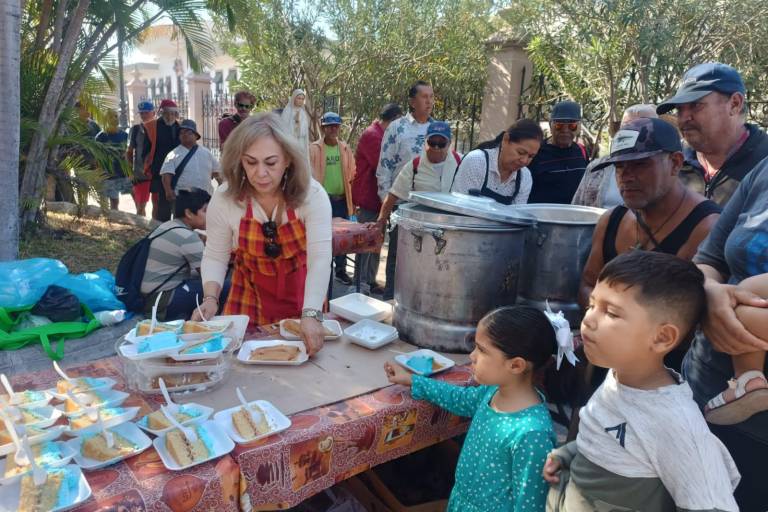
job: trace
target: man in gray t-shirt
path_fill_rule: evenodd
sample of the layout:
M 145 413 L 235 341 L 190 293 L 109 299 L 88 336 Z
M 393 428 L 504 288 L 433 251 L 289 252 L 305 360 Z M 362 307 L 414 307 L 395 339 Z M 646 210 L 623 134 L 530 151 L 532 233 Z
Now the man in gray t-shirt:
M 732 304 L 747 300 L 748 294 L 729 289 L 716 283 L 737 284 L 749 277 L 768 273 L 768 158 L 760 162 L 742 181 L 730 199 L 719 219 L 693 259 L 708 277 L 709 322 L 705 323 L 703 332 L 698 333 L 684 360 L 682 370 L 693 391 L 694 399 L 702 406 L 711 398 L 728 387 L 728 382 L 734 372 L 730 355 L 719 351 L 727 349 L 733 353 L 766 350 L 766 339 L 761 347 L 758 339 L 729 324 L 713 306 L 713 298 L 717 292 Z M 764 483 L 764 465 L 768 455 L 768 411 L 754 415 L 743 423 L 731 426 L 709 426 L 730 451 L 742 476 L 742 482 L 736 492 L 736 498 L 742 510 L 768 510 L 768 488 Z

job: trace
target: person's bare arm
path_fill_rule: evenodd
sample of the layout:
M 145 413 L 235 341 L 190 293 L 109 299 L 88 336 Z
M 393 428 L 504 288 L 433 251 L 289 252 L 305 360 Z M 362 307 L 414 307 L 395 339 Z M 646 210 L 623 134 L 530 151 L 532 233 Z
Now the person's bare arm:
M 398 200 L 398 197 L 391 193 L 388 193 L 382 205 L 376 223 L 387 223 L 391 215 L 393 209 L 395 205 Z
M 767 343 L 768 343 L 768 308 L 760 307 L 755 307 L 748 305 L 738 305 L 735 309 L 736 315 L 739 320 L 749 332 Z M 738 284 L 738 288 L 754 293 L 760 297 L 764 298 L 768 298 L 768 273 L 750 277 Z
M 172 182 L 173 174 L 162 174 L 162 184 L 164 188 L 165 194 L 168 201 L 175 201 L 175 193 L 172 186 Z
M 591 292 L 596 284 L 598 276 L 604 265 L 603 256 L 603 246 L 606 229 L 611 211 L 607 211 L 600 218 L 595 228 L 592 239 L 592 247 L 581 277 L 579 289 L 578 302 L 581 307 L 585 309 L 588 305 Z

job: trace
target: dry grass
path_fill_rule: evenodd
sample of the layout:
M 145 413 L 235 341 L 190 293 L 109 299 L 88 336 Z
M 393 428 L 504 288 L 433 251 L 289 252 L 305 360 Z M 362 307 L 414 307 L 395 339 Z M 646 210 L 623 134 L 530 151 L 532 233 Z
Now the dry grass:
M 48 212 L 47 217 L 47 225 L 39 228 L 33 233 L 26 234 L 20 242 L 20 258 L 44 257 L 61 260 L 72 274 L 94 271 L 104 267 L 114 274 L 121 257 L 130 246 L 149 232 L 146 228 L 113 223 L 105 219 L 79 218 L 67 214 Z

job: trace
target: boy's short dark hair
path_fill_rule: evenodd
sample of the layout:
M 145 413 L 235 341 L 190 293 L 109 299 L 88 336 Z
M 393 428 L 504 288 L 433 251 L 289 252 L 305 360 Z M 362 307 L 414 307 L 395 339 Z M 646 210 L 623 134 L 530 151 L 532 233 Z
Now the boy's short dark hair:
M 597 282 L 602 282 L 610 286 L 623 285 L 627 289 L 634 288 L 636 301 L 643 307 L 652 308 L 657 317 L 668 320 L 670 312 L 681 331 L 681 340 L 689 335 L 706 314 L 706 299 L 704 287 L 704 274 L 690 261 L 663 253 L 639 250 L 634 250 L 620 255 L 608 263 L 599 274 Z
M 190 213 L 195 214 L 202 208 L 210 202 L 211 198 L 210 194 L 206 191 L 201 189 L 194 188 L 187 190 L 180 190 L 176 195 L 174 214 L 175 218 L 181 219 L 184 218 L 186 210 L 190 210 Z

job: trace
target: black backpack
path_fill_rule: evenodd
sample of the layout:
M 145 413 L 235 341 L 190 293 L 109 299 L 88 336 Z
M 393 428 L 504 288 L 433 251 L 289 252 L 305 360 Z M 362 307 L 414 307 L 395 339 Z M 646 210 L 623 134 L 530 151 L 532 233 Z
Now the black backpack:
M 141 293 L 141 286 L 145 271 L 151 242 L 155 239 L 174 229 L 189 229 L 184 226 L 174 226 L 154 236 L 148 235 L 137 242 L 127 250 L 119 262 L 115 278 L 117 298 L 124 303 L 127 309 L 134 312 L 143 312 L 145 305 L 145 295 Z M 189 263 L 185 262 L 170 275 L 159 285 L 152 290 L 147 296 L 154 294 Z

